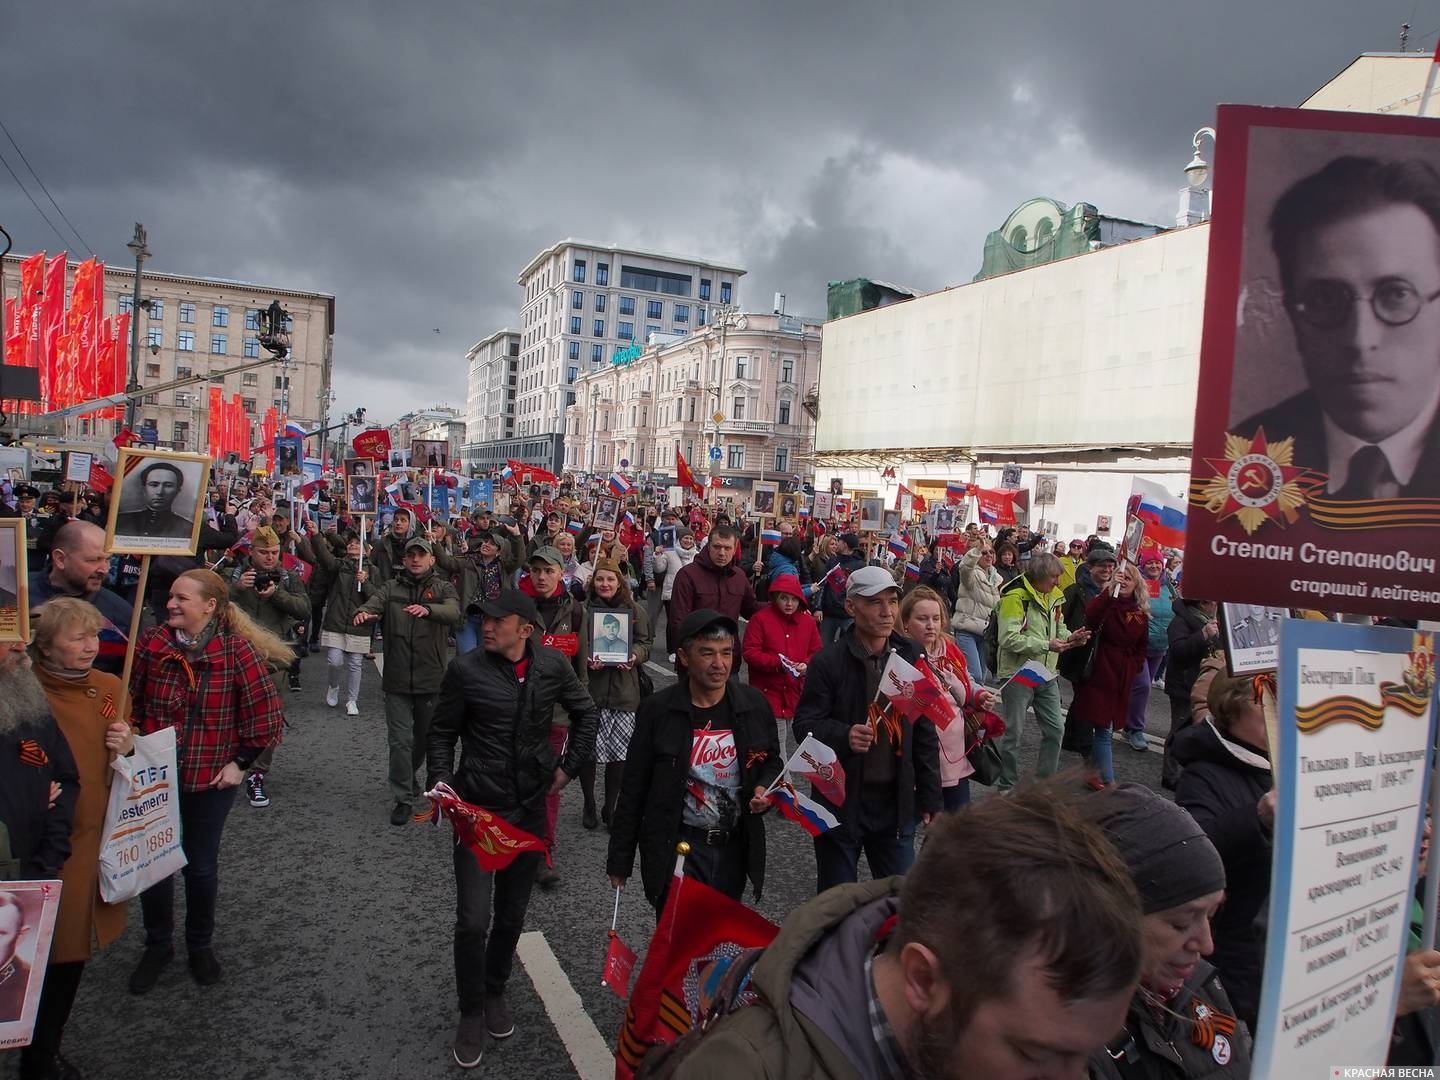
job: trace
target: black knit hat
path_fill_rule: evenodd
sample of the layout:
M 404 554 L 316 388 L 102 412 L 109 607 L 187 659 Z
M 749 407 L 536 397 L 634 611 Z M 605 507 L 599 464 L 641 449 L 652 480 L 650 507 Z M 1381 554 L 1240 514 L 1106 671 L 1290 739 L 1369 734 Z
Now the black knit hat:
M 1219 853 L 1189 813 L 1140 784 L 1125 783 L 1094 799 L 1096 819 L 1128 866 L 1146 914 L 1167 910 L 1226 888 L 1225 872 Z

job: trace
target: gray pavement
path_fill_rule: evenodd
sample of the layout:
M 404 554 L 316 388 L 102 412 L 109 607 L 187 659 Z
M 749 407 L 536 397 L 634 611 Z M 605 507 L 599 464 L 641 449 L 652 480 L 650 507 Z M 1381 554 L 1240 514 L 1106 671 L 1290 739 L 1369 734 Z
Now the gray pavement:
M 131 997 L 124 984 L 141 948 L 139 904 L 132 904 L 128 933 L 89 965 L 63 1048 L 88 1078 L 363 1078 L 384 1080 L 461 1074 L 449 1052 L 456 1014 L 451 946 L 454 895 L 449 830 L 415 823 L 400 829 L 388 824 L 385 736 L 378 674 L 367 664 L 358 718 L 324 706 L 324 660 L 314 655 L 304 662 L 302 693 L 285 695 L 290 726 L 270 777 L 271 806 L 257 810 L 238 797 L 224 838 L 216 950 L 225 970 L 222 984 L 202 990 L 189 977 L 181 950 L 158 986 L 147 997 Z M 608 1060 L 593 1064 L 600 1039 L 613 1046 L 624 1005 L 599 983 L 612 898 L 604 873 L 607 833 L 581 829 L 579 784 L 571 784 L 563 798 L 556 863 L 564 878 L 556 891 L 533 893 L 526 929 L 540 933 L 559 965 L 517 963 L 509 991 L 517 1026 L 516 1036 L 490 1047 L 476 1075 L 536 1079 L 610 1075 Z M 814 893 L 814 863 L 810 840 L 796 824 L 768 815 L 768 872 L 759 911 L 776 921 Z M 636 884 L 621 906 L 620 934 L 642 957 L 654 919 Z M 1116 777 L 1158 786 L 1160 756 L 1116 745 Z M 1149 710 L 1154 735 L 1168 729 L 1168 703 L 1157 688 Z M 1023 739 L 1023 775 L 1032 775 L 1038 742 L 1032 717 Z M 652 666 L 658 689 L 674 677 Z M 572 1063 L 566 1040 L 582 1058 L 580 1070 Z M 564 1007 L 572 987 L 579 1009 Z

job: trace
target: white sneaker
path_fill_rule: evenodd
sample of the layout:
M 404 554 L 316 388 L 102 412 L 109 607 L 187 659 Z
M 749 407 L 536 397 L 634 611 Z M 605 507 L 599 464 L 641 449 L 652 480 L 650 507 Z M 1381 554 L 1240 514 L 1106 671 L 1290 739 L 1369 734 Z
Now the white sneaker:
M 339 702 L 339 691 L 338 687 L 332 687 L 327 689 L 326 698 L 326 704 L 330 707 L 336 707 Z
M 345 708 L 346 714 L 349 716 L 358 716 L 360 711 L 359 711 L 357 703 L 354 701 L 347 701 Z

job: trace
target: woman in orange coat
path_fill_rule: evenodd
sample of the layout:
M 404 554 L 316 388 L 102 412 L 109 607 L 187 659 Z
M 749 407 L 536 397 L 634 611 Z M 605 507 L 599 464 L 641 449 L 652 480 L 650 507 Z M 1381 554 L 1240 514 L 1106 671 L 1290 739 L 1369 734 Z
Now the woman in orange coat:
M 69 1075 L 59 1057 L 60 1041 L 87 961 L 92 957 L 92 941 L 103 949 L 121 935 L 126 925 L 126 905 L 105 903 L 99 895 L 98 862 L 112 773 L 110 762 L 113 754 L 129 754 L 133 744 L 132 731 L 120 718 L 121 680 L 91 667 L 99 651 L 99 632 L 105 620 L 94 606 L 76 598 L 61 597 L 40 606 L 32 650 L 36 675 L 45 691 L 52 712 L 73 753 L 81 780 L 71 837 L 71 854 L 60 872 L 63 887 L 32 1043 L 22 1053 L 21 1076 Z

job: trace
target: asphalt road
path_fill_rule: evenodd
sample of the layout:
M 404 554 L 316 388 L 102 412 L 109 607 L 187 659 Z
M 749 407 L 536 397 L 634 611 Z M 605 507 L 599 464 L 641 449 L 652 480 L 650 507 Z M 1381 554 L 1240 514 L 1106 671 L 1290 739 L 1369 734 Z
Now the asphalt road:
M 378 674 L 367 664 L 358 718 L 325 707 L 323 659 L 312 655 L 303 665 L 303 692 L 285 695 L 290 727 L 270 777 L 271 806 L 257 810 L 238 798 L 223 841 L 217 948 L 225 981 L 205 990 L 190 980 L 181 949 L 157 987 L 144 998 L 129 995 L 125 981 L 141 950 L 140 905 L 134 903 L 128 933 L 89 965 L 66 1036 L 63 1052 L 90 1078 L 142 1077 L 146 1080 L 344 1078 L 389 1080 L 460 1074 L 449 1050 L 456 1016 L 451 949 L 454 895 L 449 830 L 422 824 L 391 827 L 385 776 L 386 747 Z M 581 829 L 578 783 L 565 791 L 556 854 L 561 886 L 532 896 L 522 950 L 508 989 L 518 1033 L 489 1049 L 476 1075 L 534 1079 L 611 1076 L 608 1052 L 622 1019 L 623 1003 L 599 983 L 613 896 L 603 875 L 607 832 Z M 759 911 L 776 921 L 814 893 L 814 862 L 810 839 L 798 826 L 769 814 L 767 880 Z M 620 935 L 642 955 L 654 921 L 638 887 L 621 904 Z M 1160 756 L 1115 746 L 1116 777 L 1158 787 Z M 1168 703 L 1157 688 L 1150 703 L 1151 733 L 1162 737 L 1168 726 Z M 1023 775 L 1032 775 L 1038 742 L 1032 717 L 1023 741 Z M 657 688 L 674 677 L 653 667 Z

